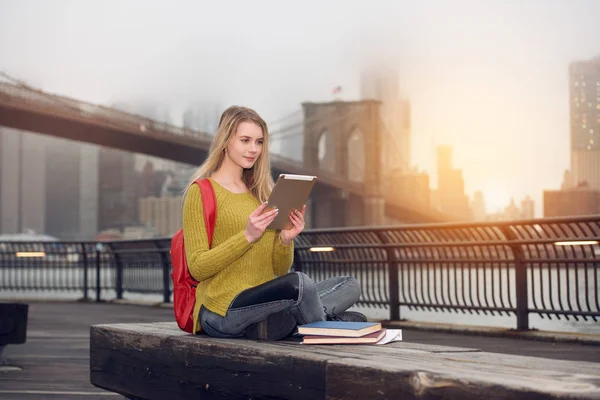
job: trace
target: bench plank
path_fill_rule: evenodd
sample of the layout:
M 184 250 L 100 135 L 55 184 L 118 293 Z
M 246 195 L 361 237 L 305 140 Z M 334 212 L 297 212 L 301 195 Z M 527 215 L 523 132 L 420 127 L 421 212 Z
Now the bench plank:
M 218 339 L 205 336 L 196 337 L 180 331 L 173 322 L 150 324 L 130 324 L 96 325 L 91 328 L 90 377 L 93 385 L 129 396 L 148 400 L 168 398 L 187 399 L 224 399 L 241 398 L 264 399 L 358 399 L 381 398 L 473 399 L 478 398 L 507 399 L 543 399 L 566 398 L 600 399 L 600 364 L 584 362 L 562 361 L 482 352 L 477 349 L 466 349 L 399 342 L 383 346 L 307 346 L 285 341 L 275 342 Z
M 478 399 L 482 398 L 495 400 L 514 399 L 600 399 L 600 366 L 593 363 L 550 360 L 538 358 L 531 362 L 528 357 L 500 355 L 493 353 L 480 352 L 476 354 L 461 354 L 457 357 L 445 355 L 425 355 L 407 354 L 394 363 L 389 359 L 348 359 L 330 360 L 327 364 L 327 400 L 382 398 L 423 399 Z M 577 373 L 579 367 L 583 373 Z
M 239 341 L 217 339 L 206 337 L 199 338 L 188 335 L 161 335 L 140 327 L 140 332 L 121 329 L 116 330 L 92 326 L 90 356 L 91 382 L 97 386 L 126 395 L 147 399 L 184 398 L 223 399 L 247 396 L 256 399 L 278 398 L 301 399 L 322 397 L 325 388 L 324 365 L 329 357 L 309 354 L 301 358 L 285 347 L 262 348 L 261 343 L 248 341 L 247 346 L 239 346 Z

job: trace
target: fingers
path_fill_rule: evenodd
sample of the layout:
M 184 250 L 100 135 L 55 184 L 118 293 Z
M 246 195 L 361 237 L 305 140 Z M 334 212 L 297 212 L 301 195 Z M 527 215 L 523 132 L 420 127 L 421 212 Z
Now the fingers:
M 305 206 L 304 208 L 303 206 L 303 211 L 301 212 L 296 209 L 293 209 L 290 213 L 290 217 L 294 217 L 300 220 L 300 221 L 304 221 Z
M 250 224 L 254 230 L 258 231 L 260 233 L 259 237 L 263 233 L 268 225 L 274 220 L 278 213 L 278 209 L 273 209 L 275 210 L 270 210 L 260 215 L 250 217 L 249 220 Z
M 301 231 L 304 227 L 304 214 L 297 210 L 293 210 L 290 214 L 289 218 L 293 225 Z
M 301 226 L 301 222 L 299 220 L 294 214 L 290 215 L 290 220 L 296 229 L 297 229 Z
M 278 209 L 274 210 L 275 211 L 270 212 L 264 216 L 261 220 L 257 222 L 258 226 L 259 226 L 263 229 L 271 223 L 275 218 L 278 214 Z
M 260 232 L 264 232 L 269 225 L 273 222 L 274 218 L 272 219 L 268 219 L 262 222 L 258 225 L 257 226 L 258 229 L 262 231 Z
M 269 219 L 272 221 L 277 215 L 279 211 L 278 209 L 274 209 L 263 213 L 263 214 L 254 217 L 254 222 L 259 223 Z
M 266 202 L 258 206 L 250 215 L 250 217 L 252 217 L 261 215 L 268 205 Z

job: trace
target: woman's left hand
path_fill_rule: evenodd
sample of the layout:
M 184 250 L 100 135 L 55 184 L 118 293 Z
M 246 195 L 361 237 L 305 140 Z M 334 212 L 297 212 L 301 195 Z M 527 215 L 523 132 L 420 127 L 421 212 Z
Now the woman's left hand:
M 304 205 L 301 212 L 295 209 L 290 212 L 289 218 L 293 225 L 291 229 L 281 231 L 280 236 L 281 240 L 284 245 L 289 245 L 294 239 L 297 236 L 302 232 L 305 226 L 304 216 L 306 209 L 306 205 Z

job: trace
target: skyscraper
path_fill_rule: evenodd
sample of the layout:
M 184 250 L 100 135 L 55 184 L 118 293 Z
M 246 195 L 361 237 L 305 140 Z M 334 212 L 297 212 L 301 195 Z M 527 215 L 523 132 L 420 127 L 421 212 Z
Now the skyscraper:
M 45 206 L 46 222 L 45 233 L 66 240 L 78 240 L 81 236 L 80 231 L 81 189 L 82 178 L 81 169 L 82 159 L 80 143 L 62 139 L 48 140 L 46 147 L 46 199 Z
M 31 230 L 40 233 L 45 233 L 46 223 L 45 203 L 46 199 L 46 157 L 45 144 L 47 140 L 41 135 L 23 131 L 6 128 L 0 128 L 0 233 L 20 233 Z
M 8 128 L 0 128 L 0 233 L 18 233 L 29 231 L 46 234 L 67 240 L 92 239 L 97 231 L 97 177 L 98 173 L 97 156 L 97 146 Z
M 535 216 L 535 204 L 533 200 L 527 195 L 521 202 L 521 218 L 526 219 L 533 219 Z
M 569 81 L 570 101 L 571 141 L 571 161 L 570 186 L 575 187 L 584 185 L 593 190 L 600 190 L 600 56 L 591 60 L 574 62 L 569 66 L 570 83 Z
M 437 194 L 441 212 L 458 218 L 461 220 L 472 220 L 472 213 L 469 207 L 469 202 L 468 198 L 465 194 L 464 181 L 462 174 L 462 170 L 453 168 L 452 163 L 452 148 L 449 146 L 437 146 Z
M 392 67 L 377 67 L 364 69 L 361 74 L 360 81 L 360 99 L 372 99 L 381 101 L 380 116 L 383 127 L 383 170 L 387 175 L 393 170 L 399 170 L 407 174 L 410 166 L 410 107 L 408 101 L 401 99 L 399 91 L 399 81 L 397 71 Z
M 98 231 L 109 229 L 122 229 L 128 226 L 137 225 L 137 219 L 138 215 L 137 208 L 136 188 L 137 183 L 135 167 L 135 154 L 109 148 L 101 148 L 98 157 L 99 168 L 97 181 L 99 186 L 98 198 Z
M 170 110 L 168 105 L 151 102 L 117 102 L 112 104 L 112 107 L 128 113 L 130 113 L 147 118 L 159 123 L 173 124 Z M 135 165 L 134 163 L 136 171 L 141 171 L 147 161 L 150 161 L 153 165 L 154 170 L 171 170 L 175 167 L 176 163 L 172 161 L 143 154 L 136 153 L 134 157 Z
M 220 104 L 212 102 L 199 102 L 190 107 L 184 112 L 183 119 L 183 127 L 196 131 L 198 131 L 214 135 L 217 129 L 221 114 L 224 109 Z
M 484 221 L 486 218 L 486 214 L 485 199 L 483 193 L 480 191 L 475 191 L 471 205 L 472 214 L 475 221 Z

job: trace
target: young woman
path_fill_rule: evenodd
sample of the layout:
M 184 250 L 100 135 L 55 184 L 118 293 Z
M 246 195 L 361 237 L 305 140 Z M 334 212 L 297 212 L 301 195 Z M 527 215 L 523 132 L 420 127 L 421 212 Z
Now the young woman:
M 357 281 L 350 277 L 333 278 L 316 283 L 303 273 L 288 273 L 293 261 L 293 240 L 304 228 L 305 208 L 291 212 L 289 216 L 294 228 L 281 231 L 266 228 L 277 215 L 278 210 L 266 210 L 266 201 L 273 187 L 268 150 L 268 130 L 265 122 L 254 110 L 234 105 L 223 112 L 206 160 L 191 178 L 184 195 L 183 226 L 186 257 L 191 275 L 198 281 L 194 323 L 194 333 L 201 331 L 213 337 L 245 337 L 253 339 L 277 340 L 290 335 L 297 325 L 328 319 L 363 321 L 367 320 L 362 314 L 345 311 L 357 301 L 360 295 L 360 288 Z M 199 187 L 193 182 L 202 177 L 209 178 L 215 191 L 217 215 L 211 248 L 209 248 Z

